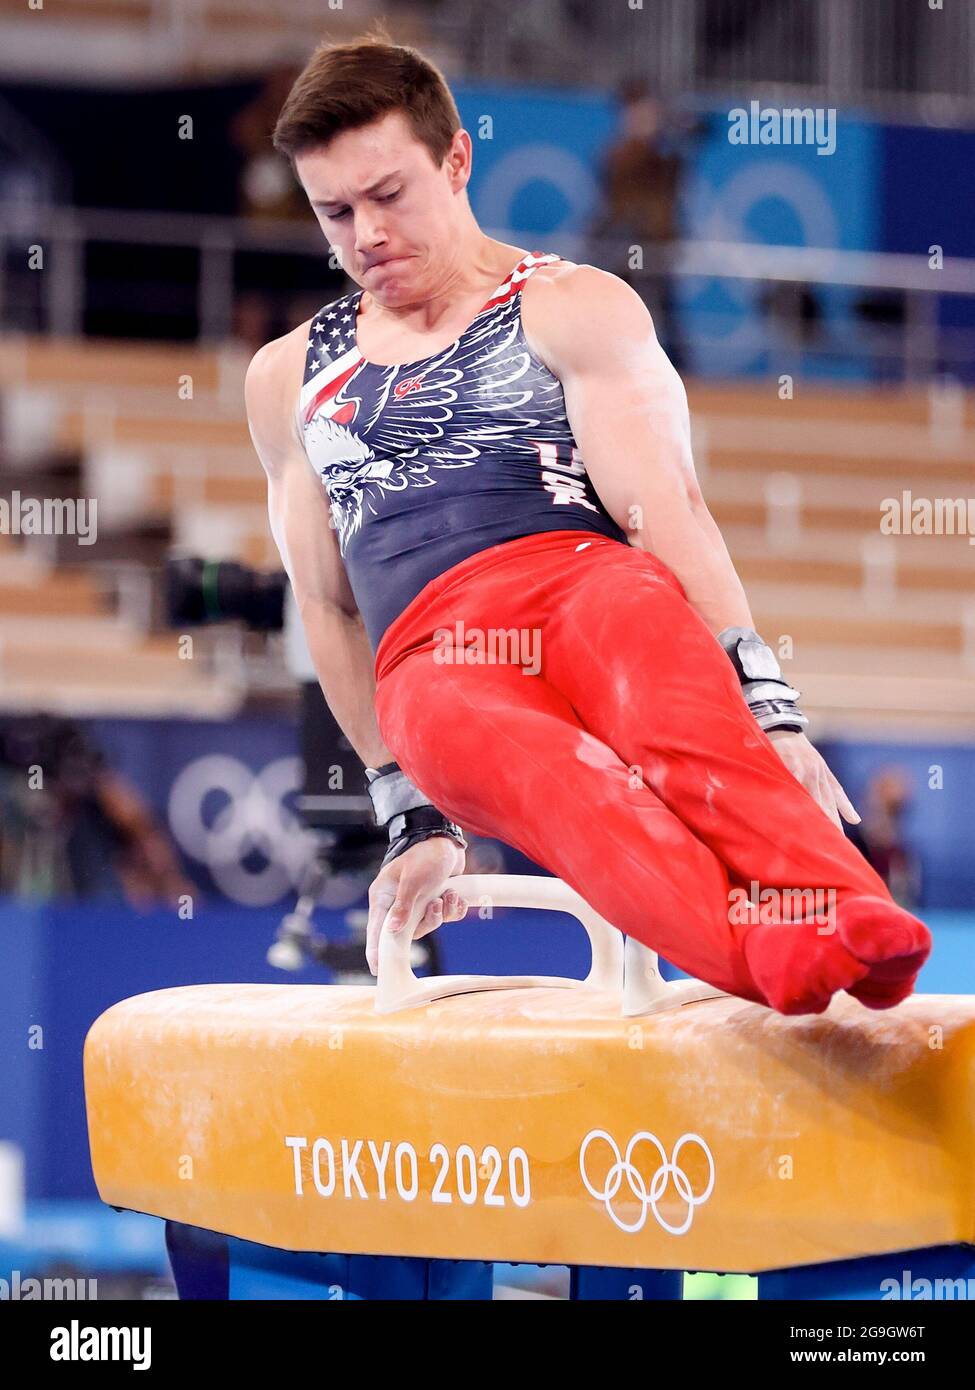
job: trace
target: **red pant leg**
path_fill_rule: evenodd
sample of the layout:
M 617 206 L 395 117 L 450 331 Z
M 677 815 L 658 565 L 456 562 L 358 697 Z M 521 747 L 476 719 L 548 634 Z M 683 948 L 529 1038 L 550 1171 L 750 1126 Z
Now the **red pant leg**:
M 749 921 L 734 923 L 740 941 L 753 936 L 748 958 L 754 975 L 780 1007 L 798 1012 L 825 1007 L 832 989 L 856 986 L 870 974 L 858 996 L 865 1002 L 893 1002 L 909 990 L 931 944 L 926 927 L 894 904 L 884 882 L 788 770 L 746 706 L 730 662 L 669 571 L 653 557 L 630 548 L 594 547 L 574 570 L 571 584 L 546 629 L 546 677 L 567 697 L 587 728 L 643 776 L 649 787 L 725 865 L 734 882 L 809 893 L 835 905 L 836 940 L 824 941 L 780 927 L 775 935 Z M 754 957 L 757 950 L 777 957 L 770 978 Z
M 376 711 L 382 737 L 405 771 L 442 811 L 477 833 L 501 838 L 567 883 L 616 927 L 655 949 L 688 973 L 751 1000 L 766 1002 L 751 977 L 728 920 L 728 877 L 717 857 L 690 832 L 608 747 L 583 728 L 566 699 L 540 676 L 531 676 L 510 665 L 438 665 L 427 646 L 410 652 L 377 684 Z
M 546 634 L 546 676 L 571 702 L 588 729 L 614 749 L 627 764 L 637 767 L 649 785 L 694 834 L 713 849 L 737 881 L 781 888 L 834 888 L 838 898 L 855 893 L 890 896 L 881 878 L 793 776 L 747 709 L 732 665 L 667 568 L 646 553 L 622 546 L 596 550 L 555 614 Z

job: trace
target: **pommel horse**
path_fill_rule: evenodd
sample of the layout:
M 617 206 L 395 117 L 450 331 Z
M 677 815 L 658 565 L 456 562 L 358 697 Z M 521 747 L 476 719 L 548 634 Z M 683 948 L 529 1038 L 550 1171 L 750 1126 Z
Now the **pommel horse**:
M 185 1298 L 491 1298 L 494 1262 L 569 1265 L 572 1298 L 681 1298 L 683 1270 L 757 1273 L 759 1298 L 940 1297 L 975 1277 L 975 996 L 915 995 L 892 1011 L 874 1013 L 841 994 L 823 1015 L 788 1018 L 693 980 L 663 981 L 653 952 L 623 936 L 558 879 L 463 875 L 451 883 L 472 904 L 558 910 L 579 918 L 592 942 L 592 968 L 584 981 L 543 977 L 413 976 L 407 937 L 382 932 L 377 986 L 225 984 L 170 988 L 123 1000 L 98 1017 L 85 1040 L 84 1070 L 91 1157 L 98 1193 L 107 1204 L 162 1217 L 179 1296 Z

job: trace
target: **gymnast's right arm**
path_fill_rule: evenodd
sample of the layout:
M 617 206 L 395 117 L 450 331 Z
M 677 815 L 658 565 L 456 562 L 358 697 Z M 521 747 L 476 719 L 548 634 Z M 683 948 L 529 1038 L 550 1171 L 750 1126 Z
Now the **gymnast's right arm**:
M 245 381 L 245 399 L 251 438 L 267 475 L 269 520 L 272 534 L 291 583 L 310 653 L 330 710 L 364 764 L 375 768 L 393 759 L 382 740 L 374 712 L 374 664 L 367 636 L 342 562 L 326 494 L 305 453 L 282 375 L 281 366 L 289 363 L 289 336 L 266 344 L 252 359 Z
M 245 401 L 251 438 L 267 475 L 269 517 L 272 533 L 292 586 L 310 652 L 328 706 L 365 766 L 383 772 L 369 789 L 375 806 L 380 795 L 390 806 L 391 836 L 405 818 L 398 803 L 411 786 L 401 774 L 384 767 L 394 761 L 380 734 L 374 711 L 375 686 L 374 661 L 367 635 L 344 568 L 326 494 L 307 457 L 297 428 L 293 382 L 300 379 L 307 331 L 295 331 L 262 347 L 252 359 L 245 380 Z M 454 890 L 443 892 L 447 879 L 463 871 L 464 851 L 459 842 L 434 828 L 438 813 L 429 807 L 409 812 L 412 834 L 402 834 L 370 887 L 366 955 L 372 973 L 377 973 L 379 935 L 388 912 L 392 931 L 411 929 L 415 938 L 466 914 L 467 904 Z M 426 817 L 430 822 L 425 831 L 411 823 Z

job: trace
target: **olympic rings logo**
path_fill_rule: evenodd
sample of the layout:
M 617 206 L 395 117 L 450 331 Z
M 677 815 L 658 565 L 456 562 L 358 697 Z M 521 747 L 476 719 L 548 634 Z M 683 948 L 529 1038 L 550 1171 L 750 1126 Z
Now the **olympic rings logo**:
M 682 1235 L 690 1228 L 695 1208 L 703 1204 L 712 1193 L 715 1177 L 714 1159 L 706 1142 L 697 1134 L 684 1134 L 677 1140 L 670 1158 L 659 1140 L 649 1131 L 638 1131 L 629 1141 L 624 1155 L 610 1133 L 597 1129 L 590 1132 L 583 1140 L 580 1151 L 580 1171 L 583 1182 L 591 1196 L 604 1203 L 607 1213 L 620 1230 L 630 1233 L 641 1231 L 651 1208 L 659 1225 L 673 1235 Z M 699 1194 L 694 1193 L 691 1181 L 679 1164 L 680 1151 L 688 1144 L 696 1144 L 706 1157 L 709 1175 L 705 1190 Z M 587 1168 L 587 1157 L 591 1146 L 597 1139 L 608 1143 L 613 1160 L 601 1188 L 593 1184 Z M 680 1225 L 672 1225 L 661 1213 L 658 1206 L 672 1180 L 679 1199 L 687 1205 L 687 1213 Z M 635 1219 L 627 1222 L 614 1208 L 614 1201 L 625 1178 L 639 1209 Z M 652 1173 L 634 1161 L 634 1152 L 642 1142 L 651 1145 L 659 1162 Z
M 269 906 L 298 885 L 315 852 L 316 838 L 303 826 L 292 806 L 302 784 L 302 762 L 294 755 L 276 758 L 257 773 L 236 757 L 214 753 L 197 757 L 183 767 L 172 783 L 167 814 L 172 834 L 187 856 L 206 866 L 217 888 L 232 901 L 251 906 Z

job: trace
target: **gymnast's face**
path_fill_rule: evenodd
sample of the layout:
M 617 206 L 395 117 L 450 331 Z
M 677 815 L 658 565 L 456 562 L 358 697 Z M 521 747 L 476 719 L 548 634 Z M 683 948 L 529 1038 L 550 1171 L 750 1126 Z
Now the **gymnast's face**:
M 452 265 L 464 220 L 470 216 L 465 190 L 471 169 L 471 142 L 466 130 L 457 132 L 440 168 L 436 168 L 428 148 L 416 139 L 405 112 L 394 111 L 364 127 L 341 132 L 324 147 L 300 154 L 295 160 L 296 170 L 323 231 L 350 278 L 386 307 L 409 305 L 424 299 L 442 283 L 445 268 Z

